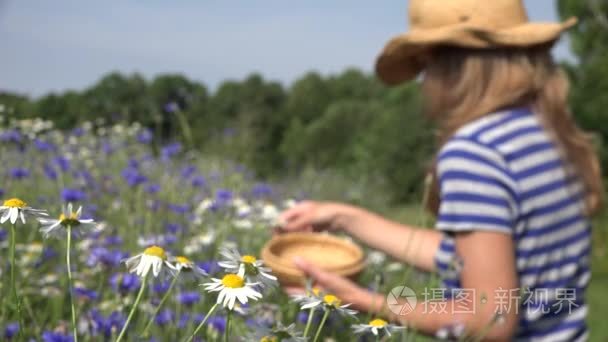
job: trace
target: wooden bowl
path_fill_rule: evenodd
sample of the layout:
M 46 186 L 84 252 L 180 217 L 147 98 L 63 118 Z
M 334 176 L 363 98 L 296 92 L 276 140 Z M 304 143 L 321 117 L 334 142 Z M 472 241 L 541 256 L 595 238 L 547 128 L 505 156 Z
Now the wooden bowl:
M 360 247 L 347 240 L 323 233 L 290 233 L 276 236 L 267 243 L 262 249 L 261 256 L 267 266 L 271 268 L 274 274 L 283 285 L 304 285 L 306 276 L 293 264 L 293 258 L 297 256 L 302 258 L 322 269 L 335 274 L 352 278 L 359 274 L 364 267 L 364 253 Z

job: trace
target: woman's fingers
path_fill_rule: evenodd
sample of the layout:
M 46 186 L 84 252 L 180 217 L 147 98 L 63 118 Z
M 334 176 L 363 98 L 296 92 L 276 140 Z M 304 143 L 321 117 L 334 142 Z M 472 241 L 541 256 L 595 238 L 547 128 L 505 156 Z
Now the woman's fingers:
M 315 206 L 313 202 L 303 202 L 284 212 L 279 216 L 279 222 L 281 222 L 281 229 L 288 231 L 296 231 L 307 230 L 307 228 L 313 224 L 314 220 Z
M 306 294 L 306 291 L 304 287 L 284 287 L 283 289 L 285 293 L 287 293 L 289 296 L 304 295 Z
M 280 216 L 280 218 L 286 221 L 293 219 L 293 217 L 298 216 L 303 212 L 309 211 L 312 206 L 313 206 L 313 202 L 309 201 L 305 201 L 297 204 L 290 208 L 284 211 Z

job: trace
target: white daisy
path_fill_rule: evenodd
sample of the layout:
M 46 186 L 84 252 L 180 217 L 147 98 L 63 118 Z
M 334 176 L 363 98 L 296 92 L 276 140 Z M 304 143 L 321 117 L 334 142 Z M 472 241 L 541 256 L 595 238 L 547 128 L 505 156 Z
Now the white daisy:
M 149 247 L 142 253 L 132 257 L 124 261 L 129 272 L 130 273 L 134 273 L 141 278 L 145 278 L 151 269 L 153 273 L 154 277 L 158 277 L 160 274 L 164 266 L 169 266 L 166 253 L 163 248 L 156 246 Z
M 277 284 L 277 278 L 271 274 L 271 269 L 264 266 L 263 261 L 259 260 L 254 256 L 250 255 L 241 255 L 235 248 L 225 248 L 220 249 L 220 254 L 228 260 L 218 262 L 218 266 L 225 268 L 228 272 L 244 274 L 247 280 L 252 282 L 259 283 L 264 286 L 273 286 Z
M 5 200 L 0 208 L 0 214 L 3 214 L 0 218 L 0 224 L 2 224 L 9 220 L 12 225 L 16 223 L 19 218 L 24 225 L 26 222 L 26 216 L 36 218 L 47 216 L 49 215 L 43 210 L 34 209 L 28 206 L 26 202 L 16 198 L 10 198 L 12 199 Z
M 184 256 L 178 256 L 176 257 L 171 259 L 171 260 L 168 264 L 169 268 L 174 272 L 172 272 L 175 276 L 179 271 L 180 276 L 191 276 L 195 278 L 209 276 L 203 269 L 199 267 L 191 260 Z
M 254 290 L 255 283 L 246 283 L 244 278 L 237 274 L 230 273 L 224 276 L 222 279 L 212 278 L 212 282 L 208 283 L 202 284 L 207 292 L 219 292 L 217 303 L 221 303 L 223 307 L 227 307 L 231 310 L 233 310 L 237 299 L 242 304 L 246 304 L 249 299 L 256 300 L 262 298 L 262 295 L 258 292 Z
M 353 316 L 357 314 L 357 310 L 347 309 L 351 304 L 342 305 L 341 300 L 334 295 L 330 294 L 326 294 L 316 299 L 312 299 L 308 301 L 303 305 L 301 307 L 302 310 L 312 309 L 320 306 L 327 311 L 335 311 L 345 316 Z
M 261 210 L 260 217 L 262 220 L 267 222 L 274 226 L 276 226 L 277 221 L 280 214 L 280 212 L 277 207 L 270 203 L 266 203 L 262 206 Z
M 73 207 L 70 202 L 67 206 L 62 208 L 62 212 L 58 219 L 54 219 L 40 218 L 39 220 L 42 226 L 41 226 L 40 230 L 44 237 L 44 238 L 55 237 L 59 237 L 65 235 L 67 231 L 66 227 L 70 226 L 73 232 L 80 236 L 92 231 L 98 226 L 92 219 L 80 219 L 82 212 L 82 207 L 79 207 L 76 212 L 73 211 Z
M 377 318 L 372 320 L 367 324 L 356 324 L 351 326 L 356 334 L 360 334 L 371 333 L 375 336 L 380 336 L 384 335 L 391 336 L 391 333 L 405 329 L 405 327 L 393 325 L 382 319 Z
M 311 282 L 307 282 L 306 286 L 306 290 L 304 294 L 300 295 L 292 295 L 291 297 L 294 302 L 299 304 L 304 305 L 311 303 L 316 302 L 320 304 L 324 295 L 319 287 L 313 286 Z

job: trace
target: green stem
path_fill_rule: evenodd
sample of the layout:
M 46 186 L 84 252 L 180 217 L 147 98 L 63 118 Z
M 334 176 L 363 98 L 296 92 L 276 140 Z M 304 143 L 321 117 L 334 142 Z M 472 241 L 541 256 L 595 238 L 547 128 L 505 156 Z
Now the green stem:
M 230 333 L 231 323 L 232 310 L 229 310 L 227 316 L 226 327 L 224 337 L 224 342 L 228 342 L 229 340 Z
M 10 280 L 11 292 L 13 296 L 13 300 L 16 300 L 17 296 L 17 294 L 15 284 L 15 237 L 16 233 L 15 230 L 15 226 L 13 223 L 11 226 L 11 233 L 9 247 L 10 270 Z
M 128 316 L 127 320 L 124 325 L 116 341 L 117 342 L 121 341 L 133 316 L 138 306 L 145 289 L 147 277 L 143 277 L 145 278 L 142 278 L 142 283 L 139 291 L 135 301 Z
M 175 275 L 168 289 L 165 293 L 155 310 L 149 321 L 145 327 L 141 335 L 143 337 L 147 337 L 148 330 L 149 330 L 153 323 L 155 318 L 166 301 L 175 285 L 179 276 L 180 271 L 178 271 Z
M 14 306 L 17 312 L 17 316 L 20 326 L 18 333 L 19 338 L 22 340 L 23 338 L 22 332 L 25 326 L 22 316 L 20 299 L 17 291 L 15 273 L 16 266 L 15 257 L 16 235 L 16 228 L 15 224 L 11 224 L 11 235 L 9 248 L 10 268 L 10 278 L 11 290 L 13 297 L 14 302 Z
M 186 142 L 188 144 L 188 148 L 191 148 L 193 143 L 192 135 L 188 121 L 184 114 L 181 110 L 177 110 L 175 113 L 178 119 L 179 124 Z
M 214 311 L 218 305 L 218 303 L 217 303 L 213 305 L 210 310 L 204 318 L 203 320 L 197 327 L 187 341 L 187 342 L 191 342 L 194 338 L 196 335 L 204 325 L 208 319 Z
M 316 307 L 312 307 L 310 310 L 306 325 L 303 335 L 303 337 L 307 337 L 311 326 L 314 314 L 316 310 Z
M 71 310 L 71 314 L 73 333 L 75 342 L 78 342 L 77 330 L 76 317 L 76 313 L 74 301 L 73 284 L 73 280 L 71 270 L 71 238 L 71 225 L 67 225 L 67 240 L 66 255 L 66 259 L 68 279 L 68 283 L 70 298 Z
M 315 335 L 313 342 L 316 342 L 318 339 L 325 323 L 329 315 L 330 310 L 328 309 L 326 309 L 322 319 Z

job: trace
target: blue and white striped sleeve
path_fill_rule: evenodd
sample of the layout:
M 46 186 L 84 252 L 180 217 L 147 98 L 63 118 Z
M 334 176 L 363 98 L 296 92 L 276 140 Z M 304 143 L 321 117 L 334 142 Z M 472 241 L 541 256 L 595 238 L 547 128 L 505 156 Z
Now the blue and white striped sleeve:
M 452 138 L 440 151 L 437 163 L 437 173 L 439 180 L 440 203 L 436 226 L 437 229 L 448 232 L 459 232 L 479 230 L 502 232 L 509 234 L 513 232 L 517 215 L 516 190 L 517 186 L 509 172 L 503 157 L 495 150 L 476 141 L 463 138 Z

